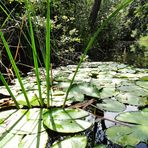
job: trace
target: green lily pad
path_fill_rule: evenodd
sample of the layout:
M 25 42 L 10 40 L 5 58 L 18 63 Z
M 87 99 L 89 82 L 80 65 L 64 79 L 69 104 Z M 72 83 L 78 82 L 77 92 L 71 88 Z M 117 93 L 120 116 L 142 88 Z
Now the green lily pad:
M 115 119 L 119 121 L 125 122 L 133 125 L 129 126 L 114 126 L 107 129 L 106 132 L 108 139 L 113 142 L 119 144 L 123 146 L 129 145 L 134 146 L 140 142 L 140 141 L 145 142 L 147 142 L 148 138 L 148 129 L 147 131 L 148 123 L 148 112 L 136 111 L 132 111 L 134 112 L 127 112 L 121 113 L 118 115 L 117 115 Z
M 112 127 L 111 127 L 106 130 L 106 134 L 108 139 L 109 140 L 116 144 L 118 144 L 122 146 L 130 145 L 134 146 L 140 142 L 140 138 L 139 140 L 135 135 L 131 134 L 133 131 L 131 127 L 125 126 L 114 126 Z
M 134 126 L 129 127 L 127 126 L 115 126 L 111 127 L 106 130 L 106 134 L 109 140 L 117 144 L 124 146 L 128 145 L 135 146 L 141 141 L 146 142 L 147 142 L 148 138 L 148 133 L 147 126 L 145 125 L 136 125 Z
M 106 87 L 104 88 L 103 88 L 102 92 L 100 94 L 101 98 L 105 98 L 112 97 L 115 95 L 116 91 L 115 92 L 115 87 Z
M 124 104 L 119 102 L 115 100 L 109 99 L 105 99 L 104 98 L 103 103 L 97 104 L 97 107 L 102 110 L 114 112 L 119 112 L 124 111 L 126 107 L 125 106 Z
M 116 96 L 116 99 L 121 102 L 124 103 L 131 105 L 136 105 L 141 106 L 139 105 L 144 106 L 148 104 L 148 100 L 147 97 L 144 97 L 140 96 L 135 93 L 131 92 L 132 93 L 121 93 Z
M 148 89 L 148 81 L 137 81 L 136 84 L 141 87 L 147 89 Z
M 39 101 L 40 103 L 38 96 L 38 91 L 37 90 L 35 91 L 27 91 L 28 98 L 31 105 L 34 106 L 39 106 L 40 105 Z M 27 106 L 27 102 L 26 101 L 23 93 L 22 93 L 16 96 L 16 98 L 17 102 L 21 105 L 23 105 Z
M 45 109 L 45 113 L 43 115 L 43 120 L 48 120 L 53 119 L 58 120 L 73 119 L 78 119 L 88 116 L 89 114 L 88 112 L 80 109 L 75 109 L 69 108 L 65 109 L 57 108 L 52 108 L 54 109 L 46 110 Z
M 91 127 L 92 124 L 89 122 L 82 120 L 75 119 L 61 120 L 57 120 L 51 119 L 49 120 L 44 120 L 44 124 L 50 129 L 57 132 L 62 133 L 75 133 L 83 131 Z
M 97 145 L 95 145 L 94 148 L 107 148 L 107 145 L 101 144 Z
M 64 133 L 75 133 L 86 130 L 87 129 L 92 125 L 92 123 L 82 120 L 81 118 L 88 116 L 88 113 L 85 111 L 77 109 L 52 109 L 48 111 L 46 111 L 43 115 L 43 121 L 46 126 L 47 127 L 52 130 L 57 132 Z
M 22 148 L 36 147 L 38 145 L 40 147 L 45 147 L 46 145 L 47 139 L 48 141 L 48 136 L 46 132 L 43 132 L 39 134 L 28 135 L 30 134 L 19 135 L 10 133 L 6 133 L 4 137 L 2 139 L 0 143 L 0 147 L 3 148 L 15 147 Z
M 85 148 L 87 144 L 87 137 L 85 136 L 73 136 L 75 137 L 66 138 L 65 140 L 57 142 L 50 147 L 53 148 L 60 148 L 58 147 L 62 148 L 66 148 L 64 147 L 71 148 L 77 148 L 75 147 L 80 148 Z
M 140 82 L 138 87 L 138 85 L 137 81 L 136 84 L 132 83 L 126 83 L 126 81 L 124 85 L 124 83 L 120 86 L 117 87 L 117 89 L 123 93 L 127 92 L 128 93 L 134 93 L 138 96 L 147 96 L 148 92 L 147 90 L 142 88 L 143 87 L 140 87 Z M 145 83 L 141 84 L 144 88 L 144 84 Z M 140 81 L 143 82 L 147 82 L 145 81 Z
M 100 97 L 100 93 L 101 89 L 98 89 L 96 86 L 89 83 L 80 83 L 78 84 L 73 84 L 71 89 L 70 92 L 71 93 L 83 94 L 89 96 L 93 97 L 98 98 Z
M 123 121 L 121 122 L 126 122 L 135 124 L 148 125 L 148 112 L 136 111 L 132 111 L 134 112 L 130 112 L 120 113 L 120 114 L 116 116 L 116 120 Z
M 39 123 L 40 125 L 40 132 L 41 132 L 45 131 L 45 127 L 44 129 L 43 124 L 41 118 L 42 120 L 42 109 L 33 109 L 27 110 L 23 109 L 19 109 L 19 110 L 15 112 L 3 120 L 5 121 L 0 124 L 0 128 L 4 129 L 4 132 L 6 132 L 6 131 L 13 134 L 34 134 L 38 133 Z M 2 133 L 0 132 L 0 134 L 4 134 Z M 3 111 L 2 114 L 3 116 Z
M 138 79 L 141 81 L 148 81 L 148 76 L 144 76 Z

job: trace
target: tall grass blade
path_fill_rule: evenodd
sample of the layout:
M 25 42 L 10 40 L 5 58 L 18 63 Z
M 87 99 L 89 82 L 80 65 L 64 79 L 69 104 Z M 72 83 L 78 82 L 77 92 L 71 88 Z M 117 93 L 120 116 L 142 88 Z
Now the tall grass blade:
M 15 104 L 18 109 L 20 108 L 18 103 L 17 102 L 17 101 L 12 92 L 8 84 L 2 74 L 0 72 L 0 78 L 3 83 L 5 86 L 10 95 L 13 100 Z
M 14 8 L 10 13 L 9 15 L 4 8 L 0 5 L 0 7 L 2 10 L 7 16 L 7 17 L 1 26 L 2 29 L 3 27 L 10 18 L 12 21 L 11 15 L 14 10 Z
M 12 18 L 10 16 L 12 12 L 12 10 L 10 14 L 8 14 L 6 10 L 5 11 L 5 7 L 4 9 L 2 5 L 0 5 L 1 10 L 7 15 L 7 18 L 10 18 L 12 21 Z M 2 3 L 2 2 L 1 1 L 1 3 Z
M 49 97 L 50 93 L 50 88 L 51 90 L 50 85 L 51 87 L 50 71 L 51 66 L 50 61 L 50 0 L 47 0 L 47 13 L 46 28 L 46 79 L 47 93 L 46 91 L 47 95 L 47 107 L 48 107 L 50 106 L 51 98 Z
M 23 93 L 28 107 L 31 108 L 31 107 L 27 94 L 21 79 L 21 77 L 19 73 L 19 71 L 14 60 L 10 50 L 8 44 L 3 35 L 2 31 L 0 29 L 0 36 L 2 40 L 5 47 L 7 53 L 10 61 L 14 70 L 16 77 L 17 77 L 21 87 Z
M 33 57 L 35 69 L 35 71 L 37 82 L 39 94 L 39 98 L 40 100 L 41 106 L 43 106 L 43 102 L 41 88 L 40 81 L 40 77 L 38 65 L 38 60 L 37 56 L 39 56 L 37 54 L 35 42 L 33 28 L 31 19 L 31 15 L 30 12 L 31 14 L 30 6 L 31 6 L 29 2 L 27 1 L 29 0 L 25 0 L 26 7 L 28 15 L 29 26 L 31 37 L 31 41 L 33 53 Z
M 79 62 L 76 69 L 74 74 L 70 83 L 70 87 L 69 85 L 68 89 L 66 93 L 66 95 L 63 105 L 63 109 L 65 106 L 65 104 L 68 98 L 69 93 L 72 85 L 74 81 L 76 75 L 80 67 L 86 56 L 88 51 L 92 46 L 96 38 L 102 30 L 109 22 L 112 18 L 116 16 L 120 11 L 121 10 L 129 5 L 133 0 L 122 0 L 122 2 L 118 5 L 116 10 L 109 15 L 109 16 L 101 25 L 90 39 L 89 43 L 88 44 L 84 51 L 84 53 L 83 53 Z

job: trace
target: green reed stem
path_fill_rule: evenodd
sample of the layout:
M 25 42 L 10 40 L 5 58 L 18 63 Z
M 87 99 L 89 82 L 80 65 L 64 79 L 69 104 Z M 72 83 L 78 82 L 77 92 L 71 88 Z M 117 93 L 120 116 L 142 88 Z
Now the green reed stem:
M 40 77 L 38 65 L 38 60 L 37 56 L 39 56 L 37 54 L 35 42 L 33 28 L 31 18 L 30 12 L 31 14 L 30 6 L 31 6 L 28 1 L 29 0 L 26 0 L 25 3 L 26 3 L 26 7 L 28 15 L 29 27 L 30 29 L 31 41 L 33 53 L 33 57 L 35 69 L 36 78 L 38 87 L 39 95 L 40 102 L 42 107 L 43 105 L 42 93 L 41 90 Z
M 75 78 L 78 71 L 80 67 L 86 56 L 88 51 L 92 46 L 95 40 L 104 27 L 109 23 L 112 18 L 116 16 L 119 12 L 121 10 L 129 5 L 129 3 L 130 3 L 134 0 L 122 0 L 122 2 L 118 5 L 116 10 L 109 15 L 109 16 L 101 25 L 90 39 L 90 40 L 87 46 L 84 51 L 84 53 L 83 53 L 79 62 L 72 78 L 71 83 L 70 81 L 70 86 L 68 87 L 68 91 L 67 89 L 65 100 L 64 98 L 63 108 L 65 108 L 66 100 L 67 102 L 68 96 L 70 91 Z
M 47 0 L 47 13 L 46 28 L 46 81 L 47 93 L 46 91 L 47 95 L 47 107 L 51 106 L 50 105 L 51 99 L 49 96 L 51 92 L 50 91 L 51 87 L 50 89 L 51 84 L 50 73 L 51 66 L 50 59 L 50 0 Z
M 21 87 L 23 93 L 26 101 L 27 103 L 27 105 L 30 109 L 31 107 L 27 94 L 21 79 L 21 77 L 19 73 L 19 71 L 14 60 L 10 50 L 8 44 L 3 35 L 2 31 L 0 29 L 0 36 L 2 40 L 5 47 L 7 53 L 10 61 L 14 70 L 16 77 L 17 77 Z

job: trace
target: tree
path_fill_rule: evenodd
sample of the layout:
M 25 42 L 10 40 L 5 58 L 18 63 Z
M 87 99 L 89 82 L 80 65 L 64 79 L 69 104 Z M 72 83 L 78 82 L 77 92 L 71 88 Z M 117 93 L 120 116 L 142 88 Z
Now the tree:
M 89 21 L 89 25 L 92 31 L 92 29 L 94 29 L 95 24 L 99 10 L 100 10 L 101 2 L 103 0 L 95 0 L 90 14 Z

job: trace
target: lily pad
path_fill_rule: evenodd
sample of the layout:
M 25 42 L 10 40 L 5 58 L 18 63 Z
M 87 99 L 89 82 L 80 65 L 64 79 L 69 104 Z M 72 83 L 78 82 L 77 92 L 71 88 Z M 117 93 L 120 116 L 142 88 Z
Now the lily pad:
M 52 130 L 57 132 L 64 133 L 75 133 L 86 130 L 87 129 L 92 125 L 92 123 L 82 120 L 81 118 L 88 116 L 88 113 L 85 111 L 77 109 L 52 109 L 52 110 L 45 112 L 43 116 L 43 121 L 46 126 L 47 127 Z
M 43 127 L 42 116 L 42 110 L 44 109 L 31 109 L 27 110 L 23 109 L 18 109 L 20 110 L 16 110 L 4 111 L 0 113 L 0 117 L 3 117 L 4 115 L 4 119 L 3 121 L 0 125 L 0 147 L 6 148 L 11 147 L 19 147 L 23 148 L 30 147 L 36 147 L 37 145 L 40 147 L 45 147 L 46 141 L 48 140 L 48 136 L 46 132 L 45 133 L 45 128 Z M 4 114 L 5 115 L 8 114 L 5 118 Z
M 62 133 L 75 133 L 83 131 L 91 127 L 92 124 L 89 122 L 82 120 L 75 119 L 61 120 L 57 120 L 51 119 L 49 120 L 44 120 L 44 124 L 50 129 L 57 132 Z
M 133 129 L 127 126 L 114 126 L 112 127 L 111 127 L 106 130 L 106 134 L 108 139 L 109 140 L 116 144 L 118 144 L 122 146 L 130 145 L 134 146 L 140 142 L 140 138 L 139 140 L 135 135 L 131 134 L 133 130 L 131 130 Z
M 109 140 L 113 142 L 114 143 L 124 146 L 128 145 L 135 146 L 141 141 L 146 142 L 147 142 L 148 138 L 148 134 L 147 127 L 146 125 L 137 125 L 129 127 L 127 126 L 115 126 L 111 127 L 106 130 L 106 134 Z
M 40 125 L 40 132 L 41 132 L 45 131 L 45 127 L 44 129 L 43 124 L 41 118 L 42 120 L 42 109 L 31 109 L 29 110 L 21 109 L 16 112 L 15 112 L 8 117 L 3 120 L 5 121 L 1 123 L 0 126 L 3 130 L 4 128 L 4 132 L 6 132 L 6 131 L 13 134 L 33 134 L 38 133 L 39 123 Z M 0 132 L 0 134 L 4 134 L 2 133 Z M 3 112 L 2 113 L 3 115 Z
M 136 93 L 130 92 L 132 93 L 121 93 L 116 96 L 116 99 L 121 102 L 124 103 L 131 105 L 136 105 L 141 106 L 139 105 L 143 106 L 148 104 L 148 100 L 147 97 L 142 96 L 144 97 L 137 95 Z
M 148 90 L 148 81 L 138 81 L 135 83 L 139 86 Z
M 132 111 L 134 112 L 130 112 L 120 113 L 117 117 L 116 115 L 116 120 L 123 121 L 121 122 L 126 122 L 135 124 L 144 125 L 148 125 L 148 112 L 136 111 Z
M 103 89 L 100 95 L 102 97 L 100 98 L 104 98 L 113 97 L 115 95 L 116 91 L 115 92 L 115 87 L 107 87 L 103 88 Z
M 41 104 L 39 103 L 40 101 L 37 94 L 38 94 L 38 91 L 36 90 L 34 91 L 27 91 L 27 96 L 28 94 L 29 101 L 32 106 L 38 106 Z M 23 105 L 27 106 L 27 102 L 26 101 L 23 93 L 22 93 L 16 96 L 16 98 L 17 102 L 21 105 Z
M 105 99 L 104 98 L 103 103 L 97 104 L 97 107 L 102 110 L 114 112 L 119 112 L 124 111 L 126 107 L 125 106 L 124 104 L 119 102 L 115 100 L 109 99 Z
M 148 123 L 148 112 L 136 111 L 132 111 L 134 112 L 125 112 L 120 114 L 116 116 L 116 120 L 124 122 L 129 123 L 129 126 L 114 126 L 107 129 L 106 132 L 108 139 L 113 142 L 123 146 L 130 145 L 134 146 L 140 142 L 140 141 L 145 142 L 147 142 L 148 138 L 148 129 L 147 131 Z M 131 124 L 133 125 L 130 125 Z
M 71 89 L 70 92 L 71 93 L 83 94 L 89 96 L 97 98 L 100 98 L 100 95 L 101 89 L 98 89 L 95 85 L 88 83 L 81 83 L 77 84 L 73 84 Z
M 87 144 L 87 137 L 85 136 L 73 136 L 75 137 L 66 138 L 65 140 L 61 141 L 58 142 L 52 145 L 51 148 L 60 148 L 58 147 L 62 148 L 66 148 L 64 147 L 71 148 L 85 148 Z
M 18 135 L 10 133 L 6 133 L 2 140 L 1 139 L 0 146 L 1 148 L 5 148 L 14 147 L 12 146 L 16 147 L 21 148 L 19 147 L 23 148 L 36 147 L 38 144 L 38 147 L 45 147 L 46 145 L 47 139 L 48 141 L 48 136 L 46 132 L 42 132 L 44 133 L 30 135 L 26 134 L 22 135 Z
M 141 81 L 148 81 L 148 76 L 144 76 L 138 79 Z
M 80 109 L 75 109 L 69 108 L 65 109 L 57 108 L 52 108 L 54 109 L 46 110 L 45 109 L 45 113 L 43 115 L 43 120 L 48 120 L 53 119 L 58 120 L 73 119 L 78 119 L 88 116 L 89 114 L 88 112 Z

